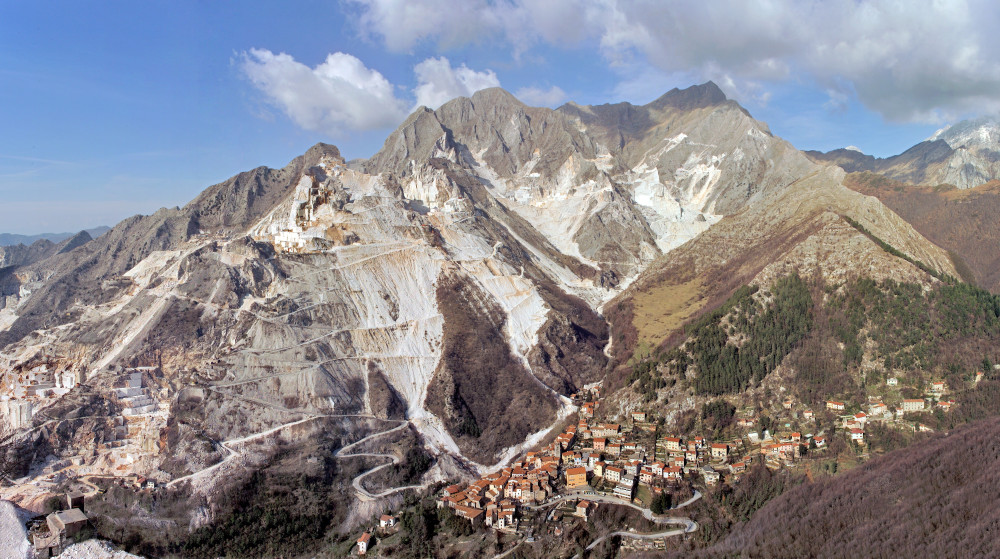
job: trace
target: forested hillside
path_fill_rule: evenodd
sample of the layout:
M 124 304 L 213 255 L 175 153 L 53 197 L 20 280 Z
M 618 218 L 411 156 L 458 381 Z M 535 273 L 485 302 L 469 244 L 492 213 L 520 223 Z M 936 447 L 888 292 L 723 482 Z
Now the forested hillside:
M 813 280 L 807 281 L 794 274 L 780 279 L 767 291 L 751 285 L 739 289 L 725 304 L 685 327 L 686 338 L 678 347 L 635 358 L 627 382 L 649 402 L 657 400 L 659 391 L 687 381 L 696 395 L 736 394 L 759 383 L 781 363 L 793 380 L 788 389 L 803 402 L 819 403 L 834 396 L 861 403 L 874 394 L 887 400 L 918 397 L 931 380 L 943 380 L 959 397 L 958 408 L 973 405 L 963 393 L 979 370 L 991 379 L 1000 341 L 1000 298 L 980 288 L 947 278 L 929 288 L 913 283 L 857 278 L 836 285 Z M 885 391 L 885 380 L 898 377 L 899 390 Z
M 815 483 L 807 483 L 789 490 L 760 509 L 750 521 L 736 526 L 733 532 L 721 542 L 706 550 L 682 553 L 684 557 L 722 558 L 751 557 L 789 558 L 960 557 L 996 557 L 995 537 L 1000 526 L 1000 512 L 995 505 L 995 489 L 1000 486 L 1000 471 L 996 467 L 1000 454 L 1000 419 L 993 418 L 965 426 L 952 432 L 937 435 L 908 449 L 890 453 L 847 473 Z

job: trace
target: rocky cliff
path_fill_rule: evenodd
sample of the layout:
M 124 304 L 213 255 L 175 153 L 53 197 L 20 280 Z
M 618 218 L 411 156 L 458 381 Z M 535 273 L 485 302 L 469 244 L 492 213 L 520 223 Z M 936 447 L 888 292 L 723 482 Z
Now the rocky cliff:
M 205 495 L 230 478 L 261 466 L 284 445 L 305 444 L 331 422 L 339 435 L 324 442 L 331 449 L 385 429 L 384 421 L 409 423 L 416 443 L 435 458 L 423 482 L 500 464 L 539 440 L 573 409 L 567 396 L 604 376 L 609 354 L 623 359 L 639 340 L 659 345 L 682 323 L 745 282 L 763 282 L 794 267 L 836 278 L 865 273 L 929 280 L 926 271 L 956 273 L 948 256 L 875 199 L 845 189 L 842 171 L 814 164 L 710 84 L 669 92 L 648 105 L 563 106 L 556 110 L 528 107 L 503 90 L 492 89 L 412 114 L 370 159 L 346 163 L 334 146 L 318 144 L 280 170 L 258 168 L 211 187 L 186 206 L 127 219 L 100 237 L 17 269 L 21 297 L 0 311 L 0 389 L 25 394 L 31 377 L 59 385 L 33 399 L 35 418 L 23 428 L 33 455 L 31 477 L 66 469 L 76 473 L 135 472 Z M 360 489 L 349 519 L 360 518 L 395 490 L 377 496 Z M 906 254 L 906 258 L 887 255 L 873 235 Z M 339 469 L 324 472 L 347 485 Z

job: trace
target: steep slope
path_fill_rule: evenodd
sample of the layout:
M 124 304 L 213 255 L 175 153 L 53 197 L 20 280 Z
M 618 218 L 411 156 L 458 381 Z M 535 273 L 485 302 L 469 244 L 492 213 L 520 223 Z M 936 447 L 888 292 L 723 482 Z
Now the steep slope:
M 68 253 L 92 240 L 91 236 L 86 230 L 64 239 L 57 244 L 45 239 L 37 240 L 29 246 L 20 245 L 0 246 L 0 327 L 5 328 L 13 318 L 13 313 L 5 310 L 14 308 L 24 296 L 30 294 L 30 287 L 23 285 L 29 282 L 33 274 L 23 269 L 53 256 Z
M 994 181 L 969 189 L 941 187 L 913 186 L 870 174 L 849 175 L 844 184 L 857 191 L 875 197 L 913 225 L 915 229 L 930 240 L 953 253 L 963 265 L 958 270 L 964 279 L 996 293 L 1000 290 L 1000 182 Z
M 705 551 L 684 553 L 684 557 L 856 557 L 860 558 L 896 555 L 946 557 L 989 557 L 995 555 L 994 535 L 1000 520 L 988 488 L 996 487 L 1000 480 L 995 464 L 1000 457 L 996 441 L 1000 433 L 1000 420 L 992 418 L 937 436 L 917 445 L 882 456 L 861 467 L 831 479 L 802 485 L 771 501 L 720 543 Z
M 58 253 L 30 268 L 37 290 L 9 312 L 15 319 L 4 335 L 3 363 L 10 372 L 29 370 L 44 355 L 55 356 L 56 365 L 97 390 L 73 393 L 55 403 L 39 401 L 46 417 L 78 416 L 80 407 L 100 408 L 119 374 L 119 366 L 154 365 L 160 378 L 148 379 L 163 388 L 160 404 L 168 411 L 179 387 L 197 387 L 206 404 L 200 416 L 187 415 L 179 427 L 169 412 L 161 418 L 172 435 L 133 466 L 157 475 L 193 472 L 206 456 L 178 454 L 206 432 L 215 440 L 237 439 L 310 416 L 388 414 L 377 406 L 389 403 L 419 430 L 430 450 L 466 461 L 471 468 L 504 460 L 522 443 L 536 439 L 571 409 L 565 396 L 597 378 L 605 364 L 606 324 L 585 302 L 560 287 L 569 273 L 558 258 L 551 269 L 534 256 L 543 251 L 559 255 L 523 218 L 505 208 L 468 171 L 442 158 L 427 161 L 417 178 L 434 187 L 447 206 L 412 201 L 393 174 L 374 176 L 348 169 L 334 147 L 320 144 L 282 170 L 258 169 L 212 187 L 185 207 L 127 220 L 98 240 L 69 253 Z M 489 339 L 491 359 L 468 367 L 459 363 L 469 346 Z M 81 444 L 77 435 L 53 433 L 45 444 L 67 451 Z M 87 436 L 104 445 L 116 440 L 109 424 L 90 426 Z M 460 399 L 476 419 L 476 433 L 462 428 Z M 583 277 L 595 272 L 568 258 Z M 453 300 L 442 286 L 470 295 Z M 17 375 L 4 378 L 7 387 L 19 384 Z M 125 456 L 102 457 L 118 466 Z
M 913 262 L 920 262 L 930 268 L 956 277 L 957 273 L 946 252 L 929 242 L 907 223 L 875 199 L 853 192 L 842 185 L 843 171 L 831 168 L 821 168 L 782 191 L 724 219 L 700 236 L 666 255 L 652 265 L 624 292 L 609 303 L 604 310 L 616 333 L 612 350 L 619 363 L 629 359 L 638 346 L 653 347 L 676 343 L 683 323 L 707 310 L 717 307 L 740 286 L 755 283 L 766 287 L 779 277 L 796 270 L 805 277 L 817 274 L 830 282 L 840 282 L 852 277 L 864 276 L 880 279 L 892 278 L 923 283 L 937 280 Z M 890 254 L 850 222 L 848 218 L 909 257 L 910 261 Z
M 658 255 L 688 241 L 724 216 L 737 211 L 763 193 L 786 186 L 812 168 L 808 160 L 786 143 L 772 137 L 766 126 L 752 119 L 738 104 L 728 100 L 712 82 L 682 90 L 673 90 L 644 107 L 624 103 L 591 107 L 568 104 L 555 111 L 525 106 L 503 90 L 491 89 L 451 101 L 436 111 L 421 108 L 388 138 L 382 150 L 370 159 L 355 164 L 369 173 L 393 173 L 401 177 L 408 197 L 447 204 L 415 176 L 431 157 L 443 157 L 465 169 L 486 186 L 498 202 L 541 234 L 546 242 L 530 242 L 539 249 L 536 255 L 549 269 L 564 268 L 562 280 L 592 304 L 606 300 Z

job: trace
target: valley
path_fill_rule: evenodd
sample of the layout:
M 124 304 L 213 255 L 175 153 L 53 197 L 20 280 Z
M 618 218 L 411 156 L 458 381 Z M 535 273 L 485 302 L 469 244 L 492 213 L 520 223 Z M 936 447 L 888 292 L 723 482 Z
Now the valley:
M 412 112 L 371 158 L 347 161 L 335 146 L 319 143 L 281 169 L 260 167 L 210 187 L 185 206 L 126 219 L 105 233 L 0 250 L 0 418 L 10 435 L 0 497 L 36 519 L 29 537 L 55 551 L 68 546 L 72 533 L 46 525 L 50 516 L 84 503 L 87 531 L 144 557 L 298 556 L 439 556 L 586 557 L 708 552 L 728 546 L 770 501 L 891 460 L 912 445 L 928 445 L 995 417 L 1000 308 L 993 281 L 997 235 L 988 224 L 995 182 L 938 187 L 913 182 L 954 179 L 948 158 L 878 160 L 798 151 L 711 83 L 668 92 L 646 105 L 531 107 L 497 87 Z M 947 156 L 989 161 L 988 147 L 954 143 Z M 994 173 L 988 164 L 974 164 L 978 176 Z

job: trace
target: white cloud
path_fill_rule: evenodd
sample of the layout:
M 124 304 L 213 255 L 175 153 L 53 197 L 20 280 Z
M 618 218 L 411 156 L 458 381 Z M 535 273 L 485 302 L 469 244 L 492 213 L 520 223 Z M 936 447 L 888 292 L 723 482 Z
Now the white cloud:
M 555 107 L 561 104 L 566 100 L 567 96 L 563 90 L 557 86 L 553 86 L 548 89 L 543 89 L 535 87 L 526 87 L 519 89 L 515 92 L 515 97 L 528 105 L 546 107 Z
M 414 90 L 416 98 L 416 106 L 425 106 L 435 109 L 446 102 L 456 97 L 472 95 L 476 91 L 492 87 L 499 87 L 500 83 L 495 73 L 491 70 L 478 72 L 468 68 L 464 64 L 457 68 L 453 68 L 447 58 L 442 57 L 427 59 L 415 66 L 414 70 L 418 84 Z
M 393 86 L 380 72 L 368 68 L 354 56 L 339 52 L 328 55 L 325 61 L 312 69 L 284 53 L 276 54 L 264 49 L 253 49 L 241 56 L 241 67 L 250 81 L 299 126 L 305 129 L 337 135 L 346 130 L 368 130 L 395 126 L 406 116 L 407 104 L 395 96 Z
M 639 58 L 666 74 L 683 74 L 702 79 L 729 80 L 733 86 L 726 91 L 766 103 L 765 85 L 791 79 L 808 80 L 831 92 L 834 104 L 844 102 L 843 95 L 852 95 L 888 119 L 898 121 L 936 121 L 969 111 L 1000 110 L 1000 34 L 993 29 L 1000 18 L 1000 5 L 992 0 L 827 0 L 823 1 L 777 0 L 750 2 L 743 0 L 674 0 L 553 0 L 545 3 L 526 0 L 467 0 L 457 5 L 449 0 L 351 0 L 363 7 L 360 22 L 367 33 L 382 38 L 389 49 L 407 51 L 422 42 L 435 42 L 441 50 L 495 38 L 505 40 L 514 56 L 542 42 L 562 47 L 587 43 L 597 47 L 612 67 L 628 66 Z

